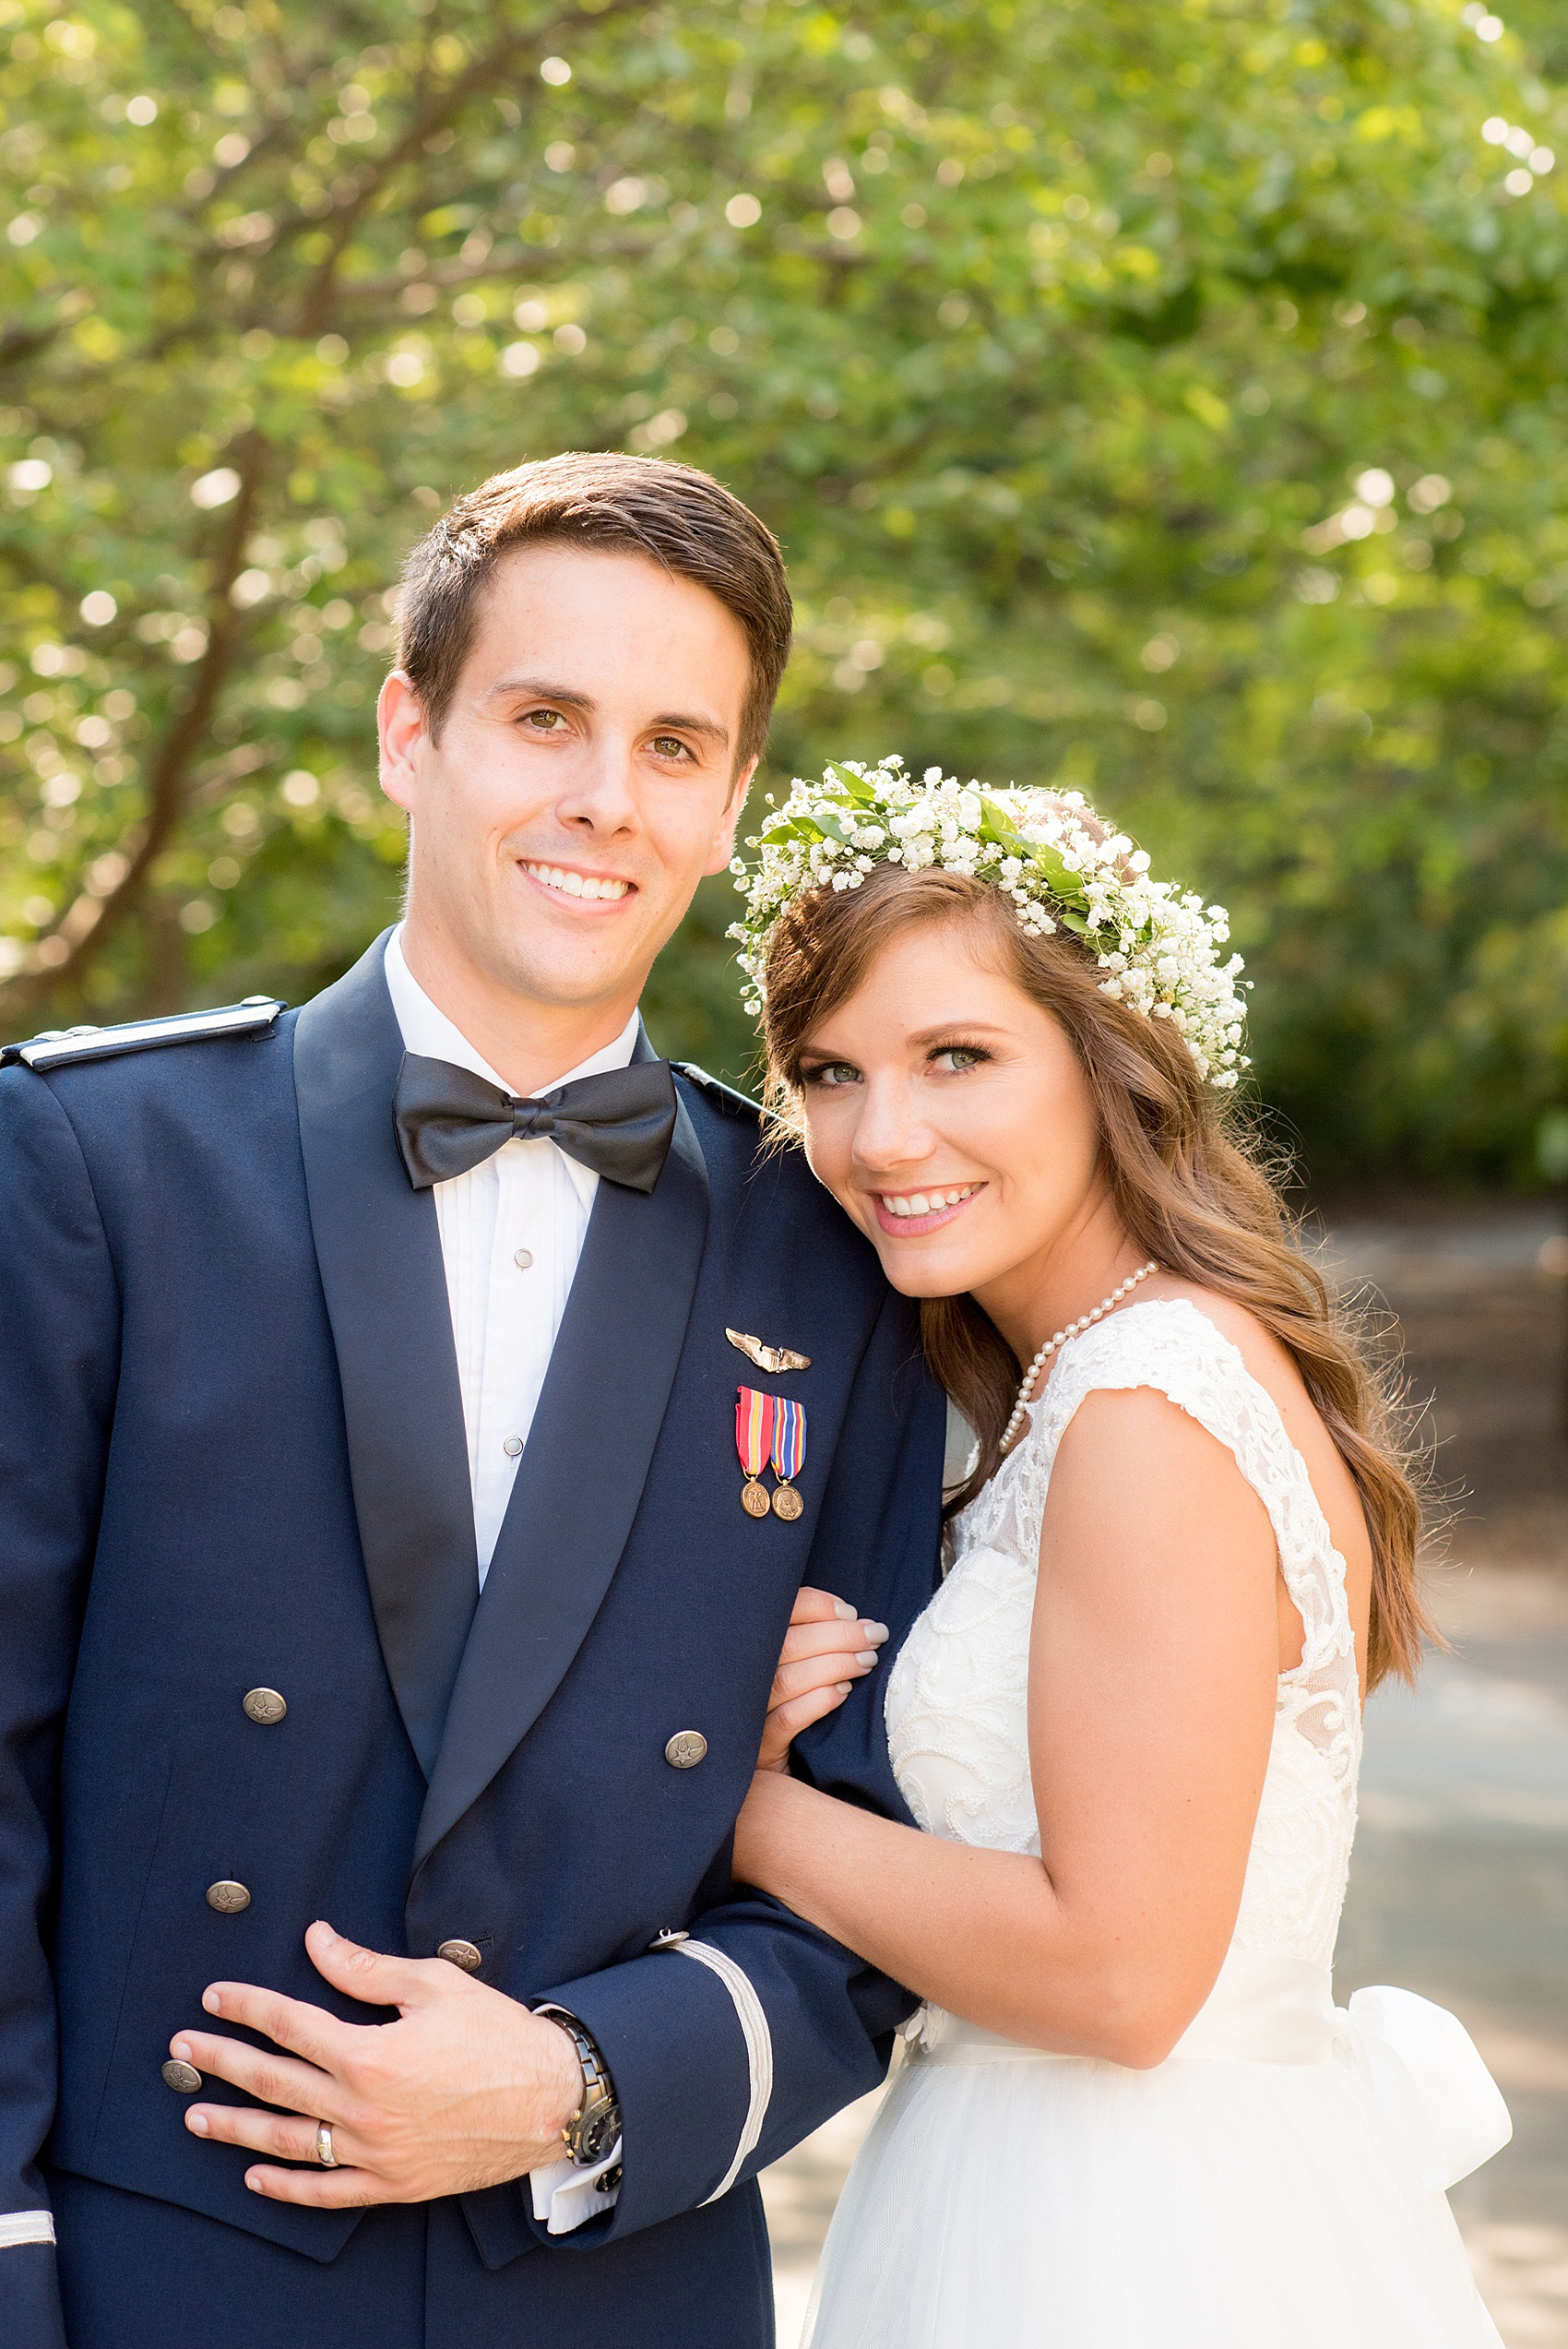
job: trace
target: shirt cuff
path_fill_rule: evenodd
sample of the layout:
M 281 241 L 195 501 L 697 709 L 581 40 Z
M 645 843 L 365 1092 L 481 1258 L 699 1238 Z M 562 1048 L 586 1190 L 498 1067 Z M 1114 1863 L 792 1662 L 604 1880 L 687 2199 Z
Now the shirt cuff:
M 621 2160 L 621 2141 L 618 2138 L 612 2151 L 594 2165 L 580 2165 L 565 2158 L 533 2170 L 529 2178 L 534 2220 L 544 2223 L 551 2236 L 569 2233 L 614 2205 L 619 2196 L 620 2177 L 607 2187 L 599 2183 Z

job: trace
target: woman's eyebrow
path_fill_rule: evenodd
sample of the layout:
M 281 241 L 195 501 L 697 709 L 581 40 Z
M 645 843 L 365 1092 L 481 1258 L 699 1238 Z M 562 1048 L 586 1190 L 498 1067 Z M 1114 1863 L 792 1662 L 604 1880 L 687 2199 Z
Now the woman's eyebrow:
M 909 1035 L 908 1042 L 916 1045 L 929 1043 L 939 1039 L 949 1039 L 961 1032 L 965 1039 L 980 1035 L 1002 1036 L 1009 1032 L 1006 1029 L 994 1023 L 958 1016 Z

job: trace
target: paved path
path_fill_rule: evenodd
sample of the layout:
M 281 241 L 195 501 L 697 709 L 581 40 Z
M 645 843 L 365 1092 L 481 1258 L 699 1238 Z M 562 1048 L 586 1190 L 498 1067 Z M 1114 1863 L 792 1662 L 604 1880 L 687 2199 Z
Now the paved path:
M 1456 1515 L 1446 1561 L 1432 1569 L 1433 1601 L 1455 1651 L 1431 1659 L 1418 1692 L 1383 1690 L 1368 1708 L 1360 1828 L 1336 1971 L 1339 1996 L 1370 1980 L 1399 1982 L 1453 2007 L 1470 2028 L 1503 2089 L 1515 2118 L 1514 2144 L 1455 2192 L 1454 2203 L 1507 2349 L 1568 2349 L 1568 1444 L 1563 1434 L 1568 1254 L 1552 1214 L 1530 1205 L 1439 1210 L 1420 1204 L 1335 1220 L 1323 1248 L 1339 1283 L 1393 1309 L 1413 1396 L 1431 1404 L 1424 1427 Z M 849 2163 L 877 2100 L 870 2097 L 821 2129 L 763 2180 L 775 2247 L 780 2349 L 798 2343 L 818 2248 Z

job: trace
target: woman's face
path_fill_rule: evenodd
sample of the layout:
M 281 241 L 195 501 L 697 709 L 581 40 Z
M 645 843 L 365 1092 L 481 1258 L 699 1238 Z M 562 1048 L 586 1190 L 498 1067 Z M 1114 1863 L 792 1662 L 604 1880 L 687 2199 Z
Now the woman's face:
M 961 917 L 912 926 L 887 945 L 855 994 L 813 1030 L 802 1055 L 807 1153 L 814 1173 L 876 1246 L 890 1282 L 907 1295 L 929 1297 L 1007 1291 L 1010 1274 L 1028 1276 L 1087 1229 L 1109 1206 L 1098 1164 L 1096 1123 L 1084 1074 L 1063 1026 L 1007 977 L 986 966 L 975 924 Z

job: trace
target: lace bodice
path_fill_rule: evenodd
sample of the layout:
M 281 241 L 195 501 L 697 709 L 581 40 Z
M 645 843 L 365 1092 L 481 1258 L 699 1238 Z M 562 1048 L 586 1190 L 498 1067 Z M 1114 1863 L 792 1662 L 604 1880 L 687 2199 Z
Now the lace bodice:
M 1063 1347 L 1028 1431 L 981 1493 L 956 1520 L 954 1560 L 945 1580 L 911 1631 L 889 1677 L 885 1709 L 895 1772 L 917 1821 L 928 1831 L 991 1848 L 1039 1852 L 1028 1746 L 1027 1700 L 1030 1627 L 1045 1501 L 1057 1446 L 1079 1402 L 1094 1389 L 1151 1387 L 1169 1396 L 1228 1449 L 1266 1508 L 1276 1535 L 1283 1580 L 1305 1627 L 1301 1663 L 1279 1676 L 1272 1747 L 1231 1948 L 1328 1965 L 1332 1958 L 1352 1844 L 1361 1726 L 1354 1642 L 1346 1600 L 1344 1564 L 1274 1401 L 1208 1319 L 1188 1302 L 1158 1300 L 1128 1306 Z

